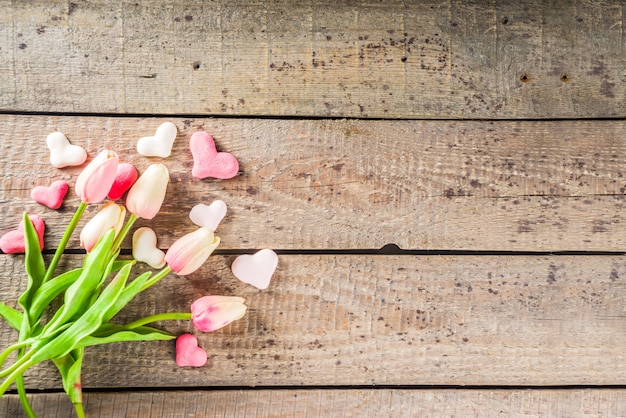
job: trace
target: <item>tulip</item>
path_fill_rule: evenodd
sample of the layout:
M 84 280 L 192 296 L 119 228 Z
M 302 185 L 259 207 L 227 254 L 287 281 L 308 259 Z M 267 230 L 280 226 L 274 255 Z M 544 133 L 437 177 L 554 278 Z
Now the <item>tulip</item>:
M 220 243 L 220 238 L 215 236 L 212 230 L 208 228 L 199 228 L 199 229 L 180 238 L 170 247 L 165 256 L 165 260 L 170 268 L 179 275 L 187 275 L 192 273 L 201 266 Z
M 117 167 L 119 162 L 117 154 L 114 151 L 104 150 L 93 159 L 83 170 L 77 178 L 75 188 L 77 194 L 83 203 L 96 203 L 102 201 L 108 194 L 116 178 Z
M 242 297 L 226 296 L 206 296 L 198 299 L 191 305 L 192 321 L 196 329 L 206 332 L 211 332 L 221 328 L 241 318 L 245 315 L 247 308 Z
M 109 202 L 85 225 L 80 234 L 80 244 L 88 253 L 92 250 L 103 235 L 111 229 L 115 229 L 117 234 L 121 230 L 125 216 L 126 211 L 122 205 L 118 205 L 112 202 Z
M 129 212 L 141 218 L 148 219 L 152 219 L 159 211 L 163 202 L 169 180 L 169 173 L 167 167 L 162 164 L 151 164 L 133 185 L 129 191 L 126 200 L 126 205 Z

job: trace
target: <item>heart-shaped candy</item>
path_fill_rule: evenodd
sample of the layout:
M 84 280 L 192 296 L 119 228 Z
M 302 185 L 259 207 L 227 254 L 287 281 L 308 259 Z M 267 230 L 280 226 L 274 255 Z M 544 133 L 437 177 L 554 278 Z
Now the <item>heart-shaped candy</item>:
M 244 282 L 252 285 L 260 289 L 264 289 L 268 287 L 272 276 L 278 264 L 278 256 L 272 249 L 263 249 L 252 255 L 245 254 L 237 257 L 231 265 L 231 269 L 236 278 Z
M 227 210 L 226 203 L 221 200 L 216 200 L 209 205 L 199 204 L 193 207 L 190 212 L 189 216 L 192 222 L 198 226 L 208 228 L 214 231 L 216 230 L 219 224 L 226 214 Z
M 137 144 L 137 151 L 142 155 L 150 157 L 155 156 L 165 158 L 170 156 L 173 145 L 177 135 L 177 126 L 171 122 L 165 122 L 158 127 L 154 136 L 144 137 L 139 140 Z
M 17 229 L 9 232 L 0 237 L 0 248 L 5 254 L 24 253 L 25 251 L 24 222 L 23 221 L 19 224 Z M 39 216 L 33 215 L 28 215 L 37 233 L 39 242 L 40 249 L 43 249 L 44 244 L 43 239 L 45 228 L 44 221 Z
M 183 334 L 176 339 L 176 363 L 182 367 L 189 366 L 196 367 L 200 367 L 206 364 L 208 356 L 205 350 L 199 347 L 197 338 L 191 334 Z
M 116 200 L 120 199 L 123 195 L 134 183 L 138 179 L 138 174 L 136 168 L 132 164 L 126 163 L 120 163 L 117 168 L 116 177 L 112 186 L 108 194 L 108 198 L 112 200 Z
M 47 135 L 46 142 L 50 152 L 50 161 L 53 166 L 57 168 L 60 168 L 68 166 L 75 166 L 83 164 L 87 158 L 87 152 L 81 147 L 76 145 L 72 145 L 62 132 L 55 132 Z
M 36 186 L 31 192 L 31 198 L 35 201 L 52 209 L 58 209 L 61 205 L 69 187 L 68 183 L 63 180 L 57 180 L 48 187 L 44 186 Z
M 132 254 L 134 259 L 140 262 L 144 262 L 152 267 L 156 269 L 161 268 L 165 265 L 165 253 L 156 247 L 157 239 L 155 232 L 150 227 L 142 227 L 137 229 L 133 235 L 132 242 Z
M 235 156 L 226 152 L 217 152 L 213 137 L 204 131 L 194 132 L 190 139 L 190 147 L 194 162 L 192 170 L 192 176 L 200 179 L 211 177 L 221 179 L 228 179 L 233 177 L 239 172 L 239 165 Z

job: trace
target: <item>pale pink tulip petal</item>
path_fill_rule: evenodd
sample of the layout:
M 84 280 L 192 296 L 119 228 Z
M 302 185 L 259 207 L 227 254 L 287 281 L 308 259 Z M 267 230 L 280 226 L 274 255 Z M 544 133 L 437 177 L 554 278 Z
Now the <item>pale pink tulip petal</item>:
M 76 181 L 75 188 L 77 194 L 84 203 L 98 203 L 106 197 L 112 186 L 116 176 L 118 161 L 117 153 L 108 150 L 104 150 L 93 159 L 82 171 Z
M 165 197 L 167 186 L 169 182 L 169 172 L 166 166 L 162 164 L 151 164 L 133 185 L 128 192 L 126 200 L 126 205 L 129 212 L 143 219 L 152 219 L 159 211 Z
M 196 329 L 206 332 L 211 332 L 221 328 L 241 318 L 245 315 L 247 308 L 243 298 L 231 296 L 205 296 L 197 300 L 191 305 L 192 321 Z
M 171 269 L 179 275 L 187 275 L 193 273 L 201 266 L 220 243 L 220 238 L 214 236 L 213 231 L 207 228 L 199 228 L 199 229 L 180 238 L 170 247 L 165 256 L 165 260 Z
M 92 250 L 103 235 L 111 229 L 115 229 L 118 234 L 122 227 L 126 212 L 124 206 L 115 204 L 114 202 L 108 202 L 83 228 L 80 234 L 80 244 L 88 253 Z

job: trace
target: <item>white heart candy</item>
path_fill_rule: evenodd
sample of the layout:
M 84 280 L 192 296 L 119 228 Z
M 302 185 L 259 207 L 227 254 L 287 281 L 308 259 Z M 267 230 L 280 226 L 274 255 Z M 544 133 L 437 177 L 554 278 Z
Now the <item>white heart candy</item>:
M 193 207 L 190 212 L 189 216 L 192 222 L 198 226 L 209 228 L 214 231 L 215 231 L 226 214 L 227 210 L 226 203 L 221 200 L 216 200 L 209 205 L 199 204 Z
M 278 264 L 278 255 L 270 249 L 263 249 L 252 255 L 245 254 L 237 257 L 231 265 L 231 269 L 233 273 L 238 279 L 259 289 L 264 289 L 268 287 L 272 276 Z
M 155 156 L 165 158 L 170 156 L 173 145 L 177 135 L 177 130 L 176 125 L 171 122 L 165 122 L 158 127 L 154 136 L 140 138 L 137 144 L 137 151 L 142 155 L 150 157 Z
M 53 166 L 57 168 L 60 168 L 68 166 L 75 166 L 83 164 L 87 158 L 87 152 L 81 147 L 76 145 L 72 145 L 62 132 L 53 132 L 47 136 L 46 141 L 48 147 L 50 151 L 50 161 Z
M 165 253 L 156 247 L 157 239 L 155 232 L 150 227 L 142 227 L 137 229 L 133 235 L 132 242 L 132 254 L 136 261 L 145 263 L 156 269 L 161 268 L 165 265 Z

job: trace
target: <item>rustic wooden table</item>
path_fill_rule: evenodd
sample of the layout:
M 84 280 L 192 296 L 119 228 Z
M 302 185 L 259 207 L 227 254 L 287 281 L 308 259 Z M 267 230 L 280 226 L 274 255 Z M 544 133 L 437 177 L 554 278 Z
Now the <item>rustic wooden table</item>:
M 46 248 L 52 251 L 79 200 L 72 191 L 59 211 L 51 211 L 30 200 L 30 189 L 59 177 L 73 184 L 79 168 L 57 170 L 50 165 L 45 135 L 58 129 L 93 156 L 101 149 L 113 148 L 140 170 L 160 159 L 142 157 L 135 152 L 137 139 L 150 134 L 164 121 L 174 121 L 179 131 L 168 166 L 172 180 L 162 212 L 151 223 L 163 249 L 194 227 L 185 214 L 194 204 L 224 199 L 230 210 L 219 231 L 223 244 L 201 270 L 184 279 L 172 275 L 130 305 L 124 319 L 169 310 L 186 310 L 191 299 L 209 293 L 243 295 L 250 309 L 246 317 L 217 332 L 197 336 L 210 355 L 206 367 L 181 369 L 174 362 L 174 342 L 126 343 L 88 349 L 83 374 L 86 412 L 91 416 L 168 417 L 239 416 L 372 416 L 626 416 L 626 224 L 624 192 L 626 188 L 626 89 L 625 4 L 621 1 L 362 1 L 43 1 L 0 0 L 0 170 L 0 233 L 15 228 L 23 211 L 43 216 L 47 223 Z M 231 180 L 192 179 L 188 137 L 198 129 L 212 133 L 219 148 L 238 156 L 242 174 Z M 35 411 L 48 418 L 74 414 L 53 365 L 44 365 L 27 373 L 26 382 Z M 271 286 L 263 292 L 237 281 L 229 270 L 235 256 L 262 248 L 275 248 L 281 258 Z M 1 254 L 0 300 L 12 306 L 24 286 L 23 257 Z M 21 416 L 19 401 L 13 391 L 0 399 L 0 417 Z M 78 240 L 73 238 L 65 266 L 80 261 Z M 4 322 L 0 327 L 2 348 L 17 336 Z M 176 334 L 191 331 L 182 321 L 165 327 Z

